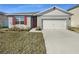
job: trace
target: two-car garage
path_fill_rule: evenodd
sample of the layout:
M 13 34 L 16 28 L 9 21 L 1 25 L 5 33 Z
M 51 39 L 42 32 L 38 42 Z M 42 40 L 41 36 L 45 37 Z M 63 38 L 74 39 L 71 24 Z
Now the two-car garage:
M 66 29 L 66 20 L 64 19 L 43 19 L 43 29 Z
M 72 26 L 70 25 L 71 23 L 71 18 L 70 18 L 72 14 L 67 12 L 67 11 L 64 10 L 59 8 L 53 7 L 55 8 L 51 8 L 45 11 L 39 13 L 39 16 L 37 22 L 37 26 L 39 26 L 43 29 L 68 29 L 69 26 Z

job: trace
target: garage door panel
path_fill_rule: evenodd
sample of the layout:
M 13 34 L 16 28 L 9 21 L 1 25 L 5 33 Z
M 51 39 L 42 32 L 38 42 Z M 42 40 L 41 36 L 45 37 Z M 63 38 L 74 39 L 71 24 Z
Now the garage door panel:
M 43 29 L 66 29 L 66 20 L 43 20 Z

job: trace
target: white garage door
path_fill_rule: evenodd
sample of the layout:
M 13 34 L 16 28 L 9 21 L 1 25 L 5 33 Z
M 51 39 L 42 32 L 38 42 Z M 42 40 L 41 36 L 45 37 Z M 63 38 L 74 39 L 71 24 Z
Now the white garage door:
M 43 29 L 66 29 L 66 20 L 43 20 Z

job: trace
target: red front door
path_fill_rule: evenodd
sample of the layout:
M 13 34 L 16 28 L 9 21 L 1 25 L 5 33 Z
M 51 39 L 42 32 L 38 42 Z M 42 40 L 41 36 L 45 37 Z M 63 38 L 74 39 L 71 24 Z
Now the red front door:
M 32 16 L 31 19 L 32 17 L 31 21 L 32 19 L 32 28 L 38 27 L 37 26 L 37 16 Z

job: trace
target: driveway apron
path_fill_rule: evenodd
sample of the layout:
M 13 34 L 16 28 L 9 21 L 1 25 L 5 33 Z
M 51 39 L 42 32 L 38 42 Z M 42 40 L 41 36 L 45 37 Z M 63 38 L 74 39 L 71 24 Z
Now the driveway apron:
M 43 34 L 45 41 L 46 49 L 48 54 L 70 54 L 77 53 L 75 54 L 79 53 L 79 33 L 74 32 L 67 30 L 61 29 L 63 30 L 46 30 L 46 29 L 42 31 L 43 33 Z

